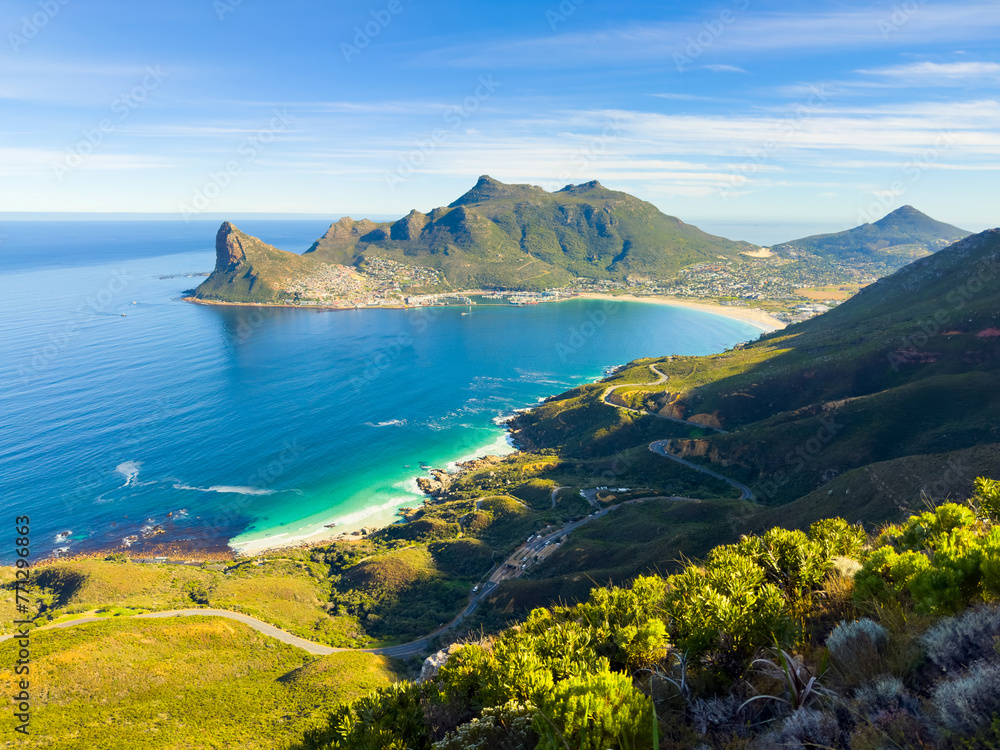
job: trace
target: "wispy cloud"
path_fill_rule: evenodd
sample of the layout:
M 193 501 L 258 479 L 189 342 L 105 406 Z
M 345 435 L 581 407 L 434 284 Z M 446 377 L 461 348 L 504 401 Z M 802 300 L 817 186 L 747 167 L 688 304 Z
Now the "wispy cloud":
M 989 62 L 966 62 L 938 63 L 924 61 L 873 69 L 863 69 L 856 72 L 880 79 L 883 85 L 912 86 L 963 86 L 979 84 L 995 84 L 1000 81 L 1000 64 Z
M 722 29 L 707 48 L 705 54 L 739 53 L 770 54 L 788 50 L 813 51 L 871 46 L 900 46 L 924 43 L 964 42 L 994 38 L 1000 28 L 1000 3 L 974 1 L 920 6 L 889 34 L 885 34 L 886 24 L 893 24 L 894 8 L 889 5 L 832 12 L 765 13 L 761 12 L 735 13 L 733 21 Z M 592 31 L 541 36 L 484 44 L 455 46 L 432 51 L 419 56 L 417 61 L 425 65 L 492 68 L 533 67 L 571 68 L 640 61 L 671 60 L 675 54 L 684 54 L 686 46 L 706 30 L 705 23 L 714 20 L 710 14 L 702 21 L 632 24 Z
M 745 69 L 737 66 L 725 64 L 709 64 L 702 67 L 714 72 L 724 72 L 747 73 Z

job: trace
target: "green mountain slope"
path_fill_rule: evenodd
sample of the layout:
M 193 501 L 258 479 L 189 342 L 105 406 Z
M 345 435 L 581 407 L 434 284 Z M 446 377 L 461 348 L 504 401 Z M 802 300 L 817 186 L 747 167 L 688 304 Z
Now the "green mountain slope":
M 442 284 L 413 291 L 486 288 L 533 290 L 564 286 L 576 277 L 622 280 L 632 277 L 663 279 L 672 277 L 680 268 L 702 261 L 733 257 L 754 246 L 714 236 L 660 212 L 656 207 L 629 194 L 608 189 L 596 182 L 567 187 L 552 193 L 531 185 L 506 185 L 484 175 L 471 190 L 447 207 L 436 208 L 426 214 L 414 210 L 396 222 L 356 221 L 346 217 L 332 224 L 327 232 L 302 256 L 281 252 L 241 233 L 227 223 L 219 234 L 238 237 L 240 245 L 251 245 L 243 262 L 238 254 L 220 250 L 216 271 L 195 295 L 204 299 L 269 302 L 286 279 L 315 270 L 305 263 L 324 263 L 356 267 L 375 257 L 439 270 L 444 276 Z
M 329 262 L 355 266 L 365 257 L 376 256 L 431 266 L 443 272 L 449 285 L 456 288 L 499 287 L 514 289 L 538 289 L 563 285 L 575 277 L 624 279 L 630 276 L 667 277 L 683 267 L 704 260 L 734 256 L 752 246 L 712 236 L 673 217 L 663 215 L 655 206 L 628 194 L 608 189 L 594 181 L 550 193 L 536 186 L 504 184 L 484 175 L 471 190 L 448 206 L 425 214 L 415 211 L 395 223 L 379 224 L 364 220 L 341 219 L 307 252 Z
M 916 262 L 874 284 L 829 313 L 769 335 L 750 345 L 710 357 L 678 357 L 640 361 L 610 382 L 639 383 L 650 380 L 648 364 L 652 363 L 669 377 L 660 387 L 631 386 L 617 390 L 616 399 L 623 404 L 669 416 L 706 421 L 729 430 L 728 434 L 678 435 L 676 424 L 640 428 L 633 417 L 626 420 L 598 402 L 606 385 L 586 386 L 552 400 L 519 420 L 524 438 L 537 448 L 561 450 L 574 455 L 613 455 L 661 435 L 675 438 L 673 452 L 709 464 L 748 484 L 769 503 L 784 503 L 827 490 L 826 485 L 844 473 L 855 471 L 855 493 L 877 481 L 860 469 L 919 455 L 925 479 L 915 484 L 901 471 L 884 487 L 903 494 L 912 508 L 919 503 L 921 491 L 941 496 L 969 489 L 976 467 L 969 465 L 959 472 L 949 470 L 953 452 L 993 446 L 976 454 L 977 469 L 1000 453 L 1000 230 L 990 230 Z
M 918 257 L 934 252 L 971 234 L 952 225 L 935 220 L 907 204 L 877 221 L 837 233 L 816 235 L 775 245 L 776 250 L 798 250 L 825 257 L 842 258 L 856 256 L 877 258 L 887 256 L 903 259 Z
M 310 274 L 323 265 L 314 258 L 299 255 L 278 249 L 242 232 L 229 222 L 225 222 L 218 231 L 216 239 L 216 266 L 212 274 L 195 291 L 194 297 L 198 299 L 231 302 L 271 303 L 278 301 L 278 293 L 295 279 Z

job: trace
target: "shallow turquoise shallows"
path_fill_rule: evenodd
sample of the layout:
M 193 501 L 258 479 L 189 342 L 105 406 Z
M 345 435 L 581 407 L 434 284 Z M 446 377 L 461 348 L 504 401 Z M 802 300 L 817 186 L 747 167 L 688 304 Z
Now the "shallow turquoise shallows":
M 126 537 L 204 546 L 228 542 L 245 551 L 331 533 L 390 522 L 398 507 L 421 502 L 414 480 L 428 467 L 442 467 L 467 457 L 510 450 L 496 418 L 601 375 L 607 367 L 645 356 L 712 353 L 760 334 L 753 326 L 714 315 L 659 305 L 578 300 L 535 306 L 336 311 L 200 306 L 179 299 L 213 267 L 215 225 L 204 222 L 8 222 L 0 226 L 0 492 L 0 505 L 10 527 L 15 515 L 29 515 L 36 557 L 64 547 L 73 552 L 119 545 Z M 247 221 L 240 228 L 284 249 L 300 252 L 327 228 L 322 222 Z

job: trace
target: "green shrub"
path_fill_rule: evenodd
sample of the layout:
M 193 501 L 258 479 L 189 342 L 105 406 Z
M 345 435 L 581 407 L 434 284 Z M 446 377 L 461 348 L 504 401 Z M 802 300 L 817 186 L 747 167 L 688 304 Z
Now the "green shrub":
M 818 521 L 810 525 L 809 534 L 810 538 L 821 545 L 827 557 L 846 557 L 855 558 L 860 555 L 867 541 L 867 534 L 861 525 L 852 525 L 840 518 L 831 518 Z
M 693 659 L 712 655 L 727 671 L 739 671 L 758 649 L 771 644 L 776 637 L 780 645 L 786 643 L 794 630 L 787 613 L 785 596 L 773 583 L 767 582 L 764 568 L 731 546 L 715 549 L 704 569 L 692 565 L 668 579 L 669 591 L 665 599 L 665 607 L 669 615 L 668 631 L 675 646 Z
M 995 521 L 1000 520 L 1000 481 L 984 478 L 976 478 L 974 485 L 975 492 L 973 501 L 985 516 Z
M 945 614 L 957 612 L 971 603 L 1000 593 L 1000 528 L 986 529 L 968 508 L 954 504 L 945 504 L 933 511 L 911 517 L 905 524 L 888 528 L 879 538 L 885 544 L 872 552 L 855 578 L 855 596 L 859 601 L 872 600 L 885 604 L 902 598 L 910 600 L 919 612 Z
M 378 690 L 350 703 L 342 704 L 329 717 L 326 727 L 306 732 L 302 747 L 306 750 L 422 750 L 430 746 L 430 739 L 420 702 L 420 687 L 411 683 L 401 682 Z
M 534 726 L 541 738 L 537 746 L 539 750 L 561 750 L 566 747 L 582 750 L 605 750 L 609 748 L 626 748 L 630 750 L 652 747 L 653 712 L 651 699 L 634 688 L 629 677 L 620 673 L 604 672 L 565 680 L 543 697 L 539 704 L 540 716 L 536 717 Z
M 448 734 L 445 738 L 433 745 L 434 750 L 533 750 L 538 742 L 538 735 L 533 726 L 535 711 L 532 707 L 512 702 L 501 707 L 485 709 L 480 717 L 458 727 L 456 731 Z

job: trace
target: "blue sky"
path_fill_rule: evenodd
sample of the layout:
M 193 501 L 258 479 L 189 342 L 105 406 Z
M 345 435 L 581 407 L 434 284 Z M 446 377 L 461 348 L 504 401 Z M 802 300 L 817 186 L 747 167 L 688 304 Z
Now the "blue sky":
M 691 221 L 814 221 L 847 227 L 909 203 L 940 219 L 975 230 L 1000 224 L 996 211 L 1000 148 L 1000 3 L 980 0 L 876 2 L 610 2 L 600 1 L 463 3 L 432 0 L 266 3 L 262 0 L 174 0 L 168 3 L 129 3 L 100 0 L 0 1 L 0 211 L 162 212 L 188 215 L 260 212 L 388 215 L 450 203 L 485 172 L 505 182 L 530 182 L 551 189 L 592 179 L 651 201 L 666 212 Z

